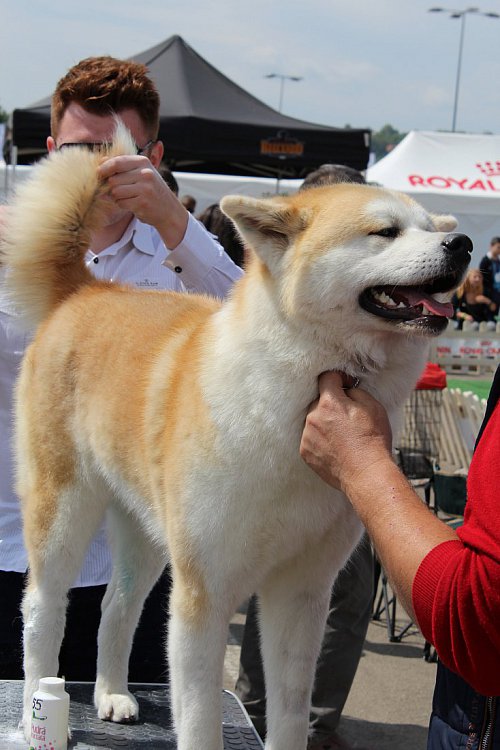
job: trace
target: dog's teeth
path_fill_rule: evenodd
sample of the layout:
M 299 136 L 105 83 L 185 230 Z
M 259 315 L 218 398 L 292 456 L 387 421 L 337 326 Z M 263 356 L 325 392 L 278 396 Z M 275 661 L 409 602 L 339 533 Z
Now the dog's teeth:
M 451 301 L 452 297 L 452 292 L 443 292 L 441 293 L 437 293 L 431 296 L 438 302 L 443 303 L 445 303 Z
M 406 305 L 401 301 L 397 307 L 399 308 L 397 309 L 402 308 L 406 308 Z
M 422 307 L 422 314 L 423 316 L 427 315 L 431 315 L 431 311 L 425 306 L 425 303 Z
M 396 304 L 394 300 L 385 292 L 374 292 L 373 294 L 374 298 L 382 304 L 385 305 L 396 306 Z

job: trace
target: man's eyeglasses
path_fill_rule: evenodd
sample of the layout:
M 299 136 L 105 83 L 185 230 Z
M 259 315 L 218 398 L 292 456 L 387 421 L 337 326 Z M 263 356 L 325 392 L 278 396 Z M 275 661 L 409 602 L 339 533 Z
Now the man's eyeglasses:
M 71 143 L 63 143 L 57 146 L 57 150 L 61 150 L 66 148 L 79 147 L 85 148 L 90 151 L 95 152 L 105 151 L 111 148 L 112 144 L 108 142 L 97 142 L 91 143 L 79 142 Z M 156 143 L 156 139 L 148 141 L 143 147 L 136 146 L 136 155 L 143 155 L 150 147 Z

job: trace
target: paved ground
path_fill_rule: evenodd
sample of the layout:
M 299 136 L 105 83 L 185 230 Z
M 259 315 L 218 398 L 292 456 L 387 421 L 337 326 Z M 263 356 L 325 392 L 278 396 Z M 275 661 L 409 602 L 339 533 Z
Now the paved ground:
M 353 744 L 374 750 L 425 750 L 427 732 L 436 668 L 435 664 L 423 661 L 423 637 L 417 632 L 403 639 L 401 643 L 389 643 L 384 624 L 371 622 L 362 657 L 341 721 L 339 732 Z
M 436 665 L 423 660 L 424 642 L 420 633 L 413 627 L 400 643 L 391 643 L 388 638 L 384 619 L 370 624 L 359 668 L 345 708 L 338 732 L 355 747 L 366 748 L 370 750 L 425 750 L 427 730 L 436 670 Z M 233 690 L 238 668 L 239 650 L 245 617 L 244 613 L 238 613 L 232 622 L 225 666 L 225 687 Z M 401 610 L 397 625 L 401 626 L 407 623 L 405 613 Z

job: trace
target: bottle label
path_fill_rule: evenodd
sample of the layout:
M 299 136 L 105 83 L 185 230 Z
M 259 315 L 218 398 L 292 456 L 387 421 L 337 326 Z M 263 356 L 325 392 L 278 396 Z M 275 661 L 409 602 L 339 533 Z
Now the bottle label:
M 32 707 L 30 750 L 66 750 L 67 746 L 67 712 L 66 708 L 61 701 L 51 699 L 45 700 L 35 694 L 33 698 Z

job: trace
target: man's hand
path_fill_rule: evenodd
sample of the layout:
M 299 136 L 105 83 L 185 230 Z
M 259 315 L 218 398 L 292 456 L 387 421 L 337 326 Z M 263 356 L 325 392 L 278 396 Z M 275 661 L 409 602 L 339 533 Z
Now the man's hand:
M 183 239 L 188 221 L 188 213 L 170 189 L 146 156 L 127 155 L 115 157 L 105 160 L 98 169 L 99 176 L 106 184 L 109 190 L 109 196 L 120 209 L 130 211 L 142 221 L 156 228 L 169 249 L 174 249 Z
M 383 406 L 365 391 L 352 388 L 344 389 L 348 383 L 344 374 L 336 372 L 325 372 L 319 378 L 319 399 L 311 405 L 306 421 L 300 448 L 300 454 L 307 464 L 327 483 L 349 494 L 349 487 L 362 480 L 362 476 L 367 470 L 373 478 L 375 465 L 383 466 L 392 461 L 391 446 L 392 434 L 386 411 Z

